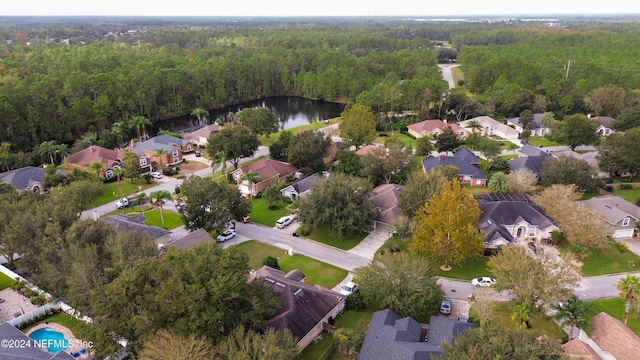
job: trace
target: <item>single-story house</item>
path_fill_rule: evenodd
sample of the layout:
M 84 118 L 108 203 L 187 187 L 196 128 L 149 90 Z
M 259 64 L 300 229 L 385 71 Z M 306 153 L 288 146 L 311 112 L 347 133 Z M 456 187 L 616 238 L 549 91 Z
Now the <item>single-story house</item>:
M 153 161 L 163 166 L 175 165 L 183 161 L 183 153 L 188 153 L 195 150 L 195 145 L 193 141 L 179 138 L 168 135 L 159 135 L 144 141 L 133 144 L 134 151 L 139 154 L 144 155 L 153 159 Z
M 568 342 L 563 345 L 565 352 L 571 360 L 584 360 L 588 359 L 607 360 L 611 359 L 626 360 L 633 360 L 637 359 L 640 352 L 640 337 L 621 321 L 604 312 L 602 312 L 592 317 L 591 322 L 591 335 L 586 334 L 581 328 L 579 337 Z
M 267 326 L 283 331 L 287 328 L 298 341 L 297 345 L 300 351 L 313 341 L 323 330 L 325 325 L 331 322 L 344 309 L 345 297 L 334 291 L 318 285 L 311 285 L 303 282 L 305 276 L 298 269 L 285 274 L 281 271 L 267 266 L 264 266 L 250 274 L 250 280 L 259 281 L 279 299 L 280 303 L 275 315 L 267 321 Z
M 387 149 L 387 148 L 381 145 L 369 144 L 355 151 L 356 154 L 362 156 L 375 154 L 377 152 L 384 152 L 386 155 Z
M 475 118 L 474 118 L 457 123 L 468 131 L 473 133 L 473 129 L 469 127 L 469 123 L 473 121 L 477 121 L 482 127 L 479 133 L 483 136 L 496 136 L 508 140 L 516 140 L 519 136 L 519 132 L 515 129 L 488 116 L 480 116 Z
M 202 243 L 217 242 L 206 230 L 200 228 L 178 239 L 172 240 L 167 244 L 161 244 L 164 245 L 174 246 L 183 249 L 187 249 L 195 246 Z
M 301 196 L 303 196 L 310 192 L 312 188 L 316 185 L 318 181 L 321 177 L 319 174 L 315 173 L 311 175 L 297 181 L 281 189 L 282 195 L 292 200 L 292 201 Z
M 141 214 L 133 217 L 123 214 L 116 214 L 103 217 L 100 220 L 110 224 L 114 227 L 116 231 L 126 231 L 134 234 L 137 236 L 147 236 L 155 240 L 156 244 L 160 247 L 170 243 L 172 234 L 170 231 L 154 226 L 146 225 L 146 218 Z
M 444 121 L 436 119 L 437 120 L 426 120 L 413 124 L 407 125 L 408 133 L 412 135 L 416 138 L 418 138 L 426 136 L 430 138 L 436 137 L 441 134 L 446 127 L 450 127 L 462 140 L 469 134 L 469 131 L 458 125 L 454 123 L 450 124 Z
M 452 156 L 448 156 L 444 154 L 440 154 L 439 156 L 427 156 L 422 162 L 422 167 L 424 172 L 427 173 L 437 166 L 454 166 L 460 170 L 458 178 L 461 184 L 468 184 L 472 186 L 486 186 L 488 180 L 486 176 L 479 167 L 480 162 L 477 156 L 463 146 L 454 152 Z
M 551 132 L 551 128 L 547 126 L 542 125 L 541 121 L 543 114 L 539 113 L 538 114 L 534 114 L 534 118 L 532 123 L 530 127 L 531 136 L 545 136 Z M 520 117 L 513 117 L 506 120 L 507 125 L 512 125 L 518 132 L 520 135 L 524 130 L 524 128 L 520 122 Z
M 193 131 L 189 132 L 184 132 L 182 135 L 183 139 L 187 140 L 192 141 L 194 145 L 201 147 L 206 147 L 208 144 L 208 140 L 209 136 L 213 133 L 217 133 L 223 129 L 223 127 L 217 124 L 210 124 Z
M 14 326 L 7 322 L 0 323 L 0 337 L 4 343 L 0 348 L 0 359 L 7 360 L 72 360 L 75 358 L 63 350 L 52 353 L 48 352 L 45 346 L 34 346 L 33 340 L 28 336 Z M 21 345 L 30 344 L 32 346 L 19 346 Z
M 456 337 L 465 331 L 472 331 L 478 326 L 469 322 L 462 322 L 440 316 L 431 316 L 428 328 L 423 326 L 411 317 L 402 318 L 389 308 L 374 313 L 369 325 L 357 360 L 425 360 L 436 359 L 443 354 L 442 344 L 447 343 L 452 345 Z
M 551 232 L 560 228 L 524 195 L 501 194 L 482 194 L 478 204 L 481 211 L 478 228 L 485 231 L 484 248 L 488 250 L 496 249 L 498 246 L 510 244 L 517 240 L 534 239 L 538 241 L 551 238 Z
M 602 136 L 605 137 L 610 135 L 614 132 L 615 132 L 613 129 L 613 125 L 614 119 L 610 117 L 600 116 L 599 116 L 592 118 L 595 120 L 599 123 L 599 125 L 596 131 L 598 133 Z
M 529 145 L 525 145 L 520 148 L 518 153 L 519 157 L 514 159 L 509 159 L 508 162 L 512 171 L 524 168 L 528 169 L 537 176 L 538 180 L 541 178 L 541 173 L 543 168 L 544 162 L 552 156 L 543 150 Z
M 0 173 L 0 181 L 10 184 L 19 191 L 31 191 L 42 194 L 45 190 L 42 184 L 45 177 L 45 172 L 42 168 L 29 166 Z
M 393 221 L 401 212 L 401 211 L 398 205 L 400 195 L 404 189 L 403 185 L 393 184 L 382 184 L 373 189 L 369 195 L 369 199 L 374 205 L 379 214 L 374 219 L 374 229 L 379 222 L 385 225 L 391 225 Z
M 616 239 L 633 237 L 640 218 L 640 207 L 617 196 L 611 195 L 606 195 L 592 198 L 581 202 L 587 207 L 601 214 L 611 226 L 612 238 Z
M 77 168 L 90 172 L 89 165 L 95 162 L 99 162 L 104 164 L 104 168 L 98 175 L 108 180 L 114 176 L 113 171 L 116 168 L 121 168 L 123 160 L 127 151 L 131 151 L 129 148 L 128 150 L 118 149 L 114 150 L 95 145 L 92 145 L 67 157 L 67 168 L 70 170 Z M 134 155 L 138 158 L 140 166 L 139 173 L 144 174 L 152 171 L 152 158 L 143 154 L 139 154 L 134 151 Z
M 567 156 L 586 161 L 590 165 L 597 170 L 598 174 L 598 178 L 604 179 L 610 177 L 610 173 L 601 171 L 599 166 L 597 157 L 599 153 L 598 151 L 589 151 L 584 153 L 580 153 L 569 150 L 563 151 L 553 152 L 552 155 L 556 157 Z
M 272 159 L 268 158 L 262 158 L 257 161 L 248 165 L 242 167 L 232 172 L 233 179 L 238 183 L 238 187 L 243 195 L 252 197 L 256 195 L 261 191 L 265 190 L 269 186 L 284 181 L 290 176 L 294 176 L 299 169 L 290 164 Z M 243 177 L 251 171 L 259 176 L 259 180 L 249 181 Z

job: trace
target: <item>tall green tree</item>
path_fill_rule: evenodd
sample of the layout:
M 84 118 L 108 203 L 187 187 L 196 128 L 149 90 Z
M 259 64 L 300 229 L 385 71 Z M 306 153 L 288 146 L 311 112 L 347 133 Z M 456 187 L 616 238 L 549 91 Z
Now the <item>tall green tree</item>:
M 375 208 L 367 196 L 372 186 L 364 180 L 337 173 L 331 175 L 329 179 L 322 179 L 315 185 L 313 190 L 309 195 L 297 199 L 296 204 L 299 210 L 298 219 L 311 230 L 318 228 L 330 229 L 332 234 L 337 237 L 352 233 L 363 232 L 370 229 L 372 220 L 376 214 Z
M 581 300 L 574 295 L 574 296 L 567 301 L 562 303 L 556 304 L 552 307 L 557 311 L 553 318 L 560 321 L 562 326 L 570 326 L 569 337 L 570 340 L 574 338 L 574 331 L 575 327 L 579 327 L 581 329 L 589 329 L 591 321 L 591 317 L 589 311 L 592 305 L 593 304 Z
M 560 156 L 546 159 L 543 164 L 540 181 L 543 186 L 549 186 L 553 184 L 575 185 L 578 190 L 582 192 L 595 192 L 597 187 L 597 170 L 593 167 L 585 160 L 575 158 L 568 156 Z
M 338 164 L 334 166 L 334 171 L 338 172 L 353 176 L 359 176 L 363 166 L 362 158 L 354 152 L 347 149 L 338 151 L 336 155 L 338 162 Z
M 216 348 L 211 340 L 203 336 L 190 335 L 185 337 L 179 337 L 164 329 L 160 329 L 142 344 L 142 350 L 138 356 L 142 359 L 167 360 L 171 360 L 183 358 L 200 359 L 216 359 Z
M 165 223 L 164 212 L 164 207 L 163 205 L 165 200 L 169 200 L 173 198 L 170 192 L 165 190 L 159 190 L 157 191 L 151 192 L 150 197 L 152 199 L 156 199 L 156 203 L 158 204 L 160 208 L 161 220 L 162 227 L 164 227 Z
M 631 305 L 631 303 L 636 297 L 640 296 L 640 281 L 637 276 L 633 275 L 628 275 L 621 279 L 617 284 L 617 289 L 621 291 L 620 296 L 625 302 L 625 304 L 623 320 L 625 324 L 627 323 Z
M 224 152 L 233 165 L 236 170 L 238 168 L 240 159 L 244 157 L 252 157 L 260 145 L 257 135 L 248 127 L 240 125 L 230 128 L 226 128 L 217 133 L 212 133 L 209 138 L 207 150 L 212 159 L 217 152 Z
M 251 202 L 241 200 L 240 192 L 237 187 L 230 185 L 225 182 L 217 182 L 209 178 L 202 178 L 195 176 L 191 176 L 181 184 L 181 192 L 187 199 L 185 203 L 178 207 L 180 213 L 187 228 L 193 230 L 203 228 L 209 232 L 214 231 L 218 231 L 227 228 L 232 221 L 240 220 L 250 212 L 251 208 Z
M 287 360 L 296 358 L 298 356 L 297 341 L 291 334 L 289 330 L 282 332 L 270 328 L 263 332 L 258 332 L 250 330 L 246 331 L 241 327 L 237 327 L 231 334 L 218 345 L 218 355 L 215 360 L 257 359 L 264 360 Z
M 195 116 L 198 121 L 199 125 L 205 125 L 207 121 L 207 120 L 210 115 L 208 111 L 202 108 L 195 108 L 190 114 L 191 116 Z
M 577 147 L 581 145 L 593 145 L 598 143 L 600 139 L 599 135 L 596 131 L 599 125 L 597 121 L 589 119 L 586 116 L 579 114 L 566 117 L 562 121 L 558 121 L 553 125 L 551 133 L 549 137 L 553 140 L 569 146 L 572 151 Z
M 9 171 L 10 159 L 11 156 L 10 149 L 11 144 L 8 142 L 2 142 L 0 145 L 0 169 L 4 169 L 3 168 L 7 171 Z
M 432 196 L 426 204 L 418 210 L 416 214 L 417 228 L 409 245 L 411 250 L 418 253 L 422 253 L 444 262 L 444 267 L 448 267 L 452 264 L 458 264 L 466 259 L 482 255 L 484 234 L 478 231 L 477 226 L 481 212 L 477 203 L 466 189 L 462 188 L 457 180 L 453 180 L 452 182 L 445 184 L 437 195 Z
M 135 116 L 130 119 L 129 124 L 130 128 L 135 130 L 138 138 L 140 140 L 142 140 L 142 135 L 145 133 L 146 129 L 152 126 L 152 122 L 148 119 L 142 116 Z
M 123 177 L 130 179 L 130 180 L 133 185 L 134 180 L 140 177 L 140 159 L 131 151 L 126 151 L 122 163 Z
M 279 132 L 277 140 L 269 146 L 269 151 L 270 157 L 276 160 L 281 161 L 288 161 L 288 157 L 287 150 L 292 141 L 294 137 L 294 133 L 288 130 L 284 130 Z
M 211 167 L 215 170 L 219 168 L 220 167 L 222 172 L 223 172 L 225 179 L 227 178 L 227 161 L 228 161 L 226 152 L 224 151 L 219 151 L 215 153 L 214 153 L 211 159 Z
M 246 126 L 252 130 L 255 134 L 268 136 L 273 133 L 277 132 L 279 128 L 279 121 L 277 117 L 270 109 L 261 107 L 259 108 L 246 108 L 237 113 L 236 116 L 240 121 L 243 126 Z
M 450 127 L 446 127 L 438 137 L 436 141 L 436 149 L 440 152 L 449 152 L 455 150 L 461 143 L 459 137 Z
M 409 176 L 405 184 L 404 189 L 399 196 L 398 205 L 404 214 L 413 218 L 418 210 L 426 204 L 432 196 L 439 193 L 443 186 L 448 180 L 440 169 L 431 169 L 433 170 L 425 174 L 423 171 L 415 171 Z
M 327 137 L 321 132 L 316 132 L 308 130 L 299 133 L 294 136 L 286 150 L 287 158 L 290 163 L 299 168 L 307 170 L 311 172 L 318 172 L 326 169 L 325 158 L 327 156 L 328 150 L 331 145 L 331 139 Z
M 436 273 L 434 264 L 424 257 L 405 254 L 386 256 L 383 261 L 374 261 L 369 266 L 355 269 L 354 281 L 360 284 L 360 293 L 365 303 L 376 308 L 389 308 L 402 316 L 421 317 L 426 314 L 435 312 L 444 294 L 442 287 L 437 281 Z
M 613 129 L 620 131 L 625 131 L 633 128 L 640 127 L 640 103 L 635 105 L 624 109 L 619 116 L 616 117 L 613 123 Z
M 375 117 L 373 113 L 363 105 L 356 104 L 345 110 L 341 115 L 341 121 L 339 125 L 340 136 L 346 144 L 360 147 L 371 142 L 375 139 Z
M 627 129 L 624 133 L 615 133 L 607 137 L 600 148 L 597 157 L 600 170 L 612 173 L 622 174 L 626 172 L 630 173 L 630 182 L 640 171 L 640 149 L 636 145 L 640 140 L 640 127 Z

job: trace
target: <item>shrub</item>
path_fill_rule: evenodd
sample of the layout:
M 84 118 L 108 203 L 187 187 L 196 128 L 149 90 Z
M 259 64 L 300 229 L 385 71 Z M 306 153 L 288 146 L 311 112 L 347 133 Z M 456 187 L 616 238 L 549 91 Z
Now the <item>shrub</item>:
M 262 265 L 266 265 L 275 269 L 281 270 L 277 258 L 272 256 L 266 256 L 262 261 Z
M 565 241 L 565 235 L 564 233 L 560 231 L 555 230 L 551 232 L 551 238 L 554 244 L 557 245 L 563 241 L 564 239 Z
M 623 253 L 627 251 L 628 250 L 628 246 L 626 243 L 617 241 L 615 242 L 616 246 L 616 247 L 620 253 Z
M 347 309 L 354 310 L 359 311 L 357 310 L 362 310 L 366 308 L 366 304 L 362 295 L 359 291 L 348 296 L 347 297 L 345 301 L 345 306 Z
M 628 190 L 633 189 L 633 185 L 631 184 L 626 184 L 622 183 L 624 184 L 620 184 L 620 189 L 623 190 Z
M 613 192 L 614 190 L 612 186 L 611 185 L 607 185 L 605 188 L 606 191 L 609 192 Z
M 311 233 L 309 229 L 305 226 L 300 226 L 296 231 L 298 235 L 303 236 L 307 236 Z

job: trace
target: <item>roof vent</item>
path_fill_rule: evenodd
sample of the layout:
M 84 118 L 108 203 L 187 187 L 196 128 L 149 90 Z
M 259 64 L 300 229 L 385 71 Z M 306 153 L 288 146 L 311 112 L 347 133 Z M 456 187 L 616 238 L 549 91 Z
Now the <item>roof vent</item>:
M 282 288 L 286 288 L 286 285 L 282 283 L 278 282 L 275 282 L 276 285 L 282 287 Z
M 274 280 L 269 278 L 265 278 L 265 280 L 271 283 L 275 283 L 275 281 Z
M 605 205 L 606 208 L 611 209 L 613 208 L 609 205 Z
M 296 296 L 300 295 L 303 291 L 304 290 L 300 288 L 296 290 L 293 295 Z

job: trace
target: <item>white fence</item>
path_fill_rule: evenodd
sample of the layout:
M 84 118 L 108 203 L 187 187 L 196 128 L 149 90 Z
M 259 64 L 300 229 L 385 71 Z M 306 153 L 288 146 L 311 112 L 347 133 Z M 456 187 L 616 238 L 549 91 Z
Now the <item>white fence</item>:
M 21 315 L 12 319 L 7 322 L 14 326 L 18 328 L 23 324 L 31 321 L 34 319 L 39 317 L 43 315 L 48 311 L 54 309 L 59 309 L 59 304 L 46 304 L 29 312 Z

